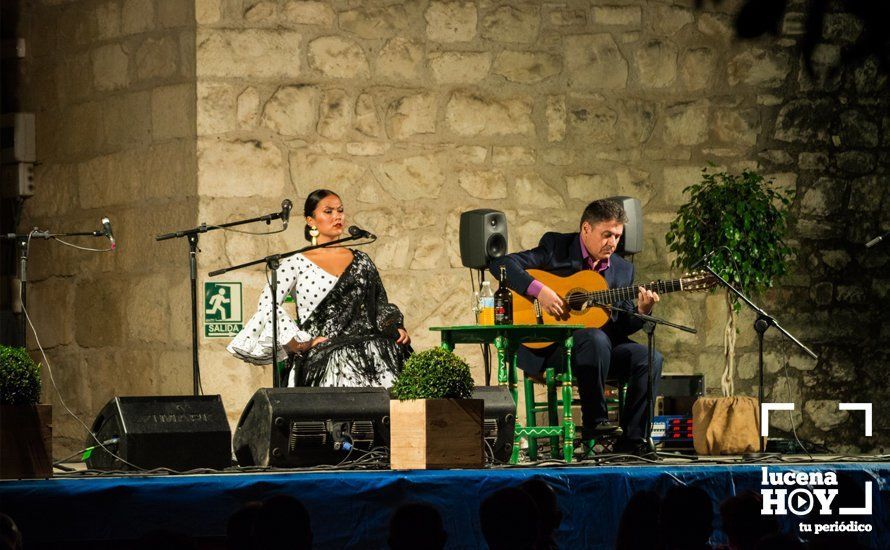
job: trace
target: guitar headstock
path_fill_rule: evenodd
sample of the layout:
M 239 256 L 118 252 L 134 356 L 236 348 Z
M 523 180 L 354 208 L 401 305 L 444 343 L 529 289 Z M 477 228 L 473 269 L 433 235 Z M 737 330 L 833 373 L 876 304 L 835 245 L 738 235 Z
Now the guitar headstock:
M 707 290 L 716 287 L 720 281 L 713 275 L 706 271 L 697 271 L 690 273 L 684 274 L 680 279 L 684 291 L 698 291 Z

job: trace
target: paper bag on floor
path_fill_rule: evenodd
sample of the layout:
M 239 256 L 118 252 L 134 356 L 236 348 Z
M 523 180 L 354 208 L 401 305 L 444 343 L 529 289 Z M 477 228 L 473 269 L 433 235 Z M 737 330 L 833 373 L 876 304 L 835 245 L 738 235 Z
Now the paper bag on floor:
M 693 424 L 694 446 L 696 453 L 700 455 L 733 455 L 759 451 L 760 412 L 757 399 L 752 397 L 710 397 L 697 399 L 693 406 Z

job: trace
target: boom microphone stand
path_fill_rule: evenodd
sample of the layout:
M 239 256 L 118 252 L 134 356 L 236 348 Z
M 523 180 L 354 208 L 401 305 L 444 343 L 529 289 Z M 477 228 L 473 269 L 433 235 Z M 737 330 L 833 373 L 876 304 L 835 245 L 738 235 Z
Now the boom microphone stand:
M 186 237 L 189 245 L 189 264 L 191 299 L 192 356 L 193 372 L 193 396 L 201 395 L 198 352 L 197 277 L 197 258 L 199 235 L 207 232 L 261 221 L 270 224 L 272 220 L 279 219 L 284 220 L 284 229 L 286 229 L 291 207 L 289 200 L 285 199 L 282 205 L 282 211 L 275 213 L 253 218 L 222 224 L 209 225 L 205 223 L 193 228 L 163 234 L 156 237 L 156 241 L 161 241 L 176 238 Z
M 756 313 L 757 317 L 754 323 L 754 329 L 758 336 L 758 370 L 759 376 L 758 399 L 758 405 L 762 408 L 764 396 L 764 361 L 763 357 L 765 332 L 772 326 L 778 330 L 814 359 L 818 360 L 818 356 L 781 326 L 775 319 L 755 304 L 744 294 L 711 268 L 707 259 L 711 253 L 705 256 L 701 262 L 702 267 L 719 280 L 721 284 L 734 294 Z M 765 437 L 759 437 L 761 453 L 765 451 Z
M 645 440 L 652 454 L 657 458 L 658 457 L 651 434 L 654 417 L 654 395 L 653 391 L 654 377 L 653 371 L 655 331 L 656 325 L 663 325 L 690 333 L 698 333 L 695 328 L 673 323 L 663 319 L 646 314 L 642 314 L 634 310 L 627 309 L 613 305 L 599 305 L 604 307 L 631 315 L 644 321 L 643 329 L 647 336 L 647 373 L 648 377 L 647 396 L 647 411 L 648 417 L 646 425 Z
M 57 233 L 52 233 L 49 231 L 41 231 L 36 228 L 27 234 L 16 234 L 12 233 L 0 235 L 3 240 L 8 240 L 15 241 L 20 250 L 20 298 L 22 306 L 22 312 L 20 321 L 22 334 L 22 346 L 26 348 L 27 334 L 27 321 L 25 313 L 27 305 L 27 285 L 28 279 L 27 266 L 29 254 L 29 246 L 30 240 L 34 238 L 48 240 L 60 237 L 85 236 L 102 237 L 107 235 L 101 230 L 93 231 Z
M 272 311 L 273 343 L 272 347 L 273 387 L 281 387 L 281 382 L 277 359 L 278 339 L 278 308 L 277 295 L 278 285 L 277 270 L 280 265 L 280 261 L 296 254 L 316 249 L 337 246 L 343 243 L 373 236 L 372 242 L 377 239 L 373 235 L 357 233 L 352 236 L 320 244 L 307 246 L 290 252 L 270 255 L 253 261 L 220 269 L 209 273 L 208 277 L 214 277 L 232 271 L 264 263 L 271 272 L 271 278 L 270 282 L 272 303 Z

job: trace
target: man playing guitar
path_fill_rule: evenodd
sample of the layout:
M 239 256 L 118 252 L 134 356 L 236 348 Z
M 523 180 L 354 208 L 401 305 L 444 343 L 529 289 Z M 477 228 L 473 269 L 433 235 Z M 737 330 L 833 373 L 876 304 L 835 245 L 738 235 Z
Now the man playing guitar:
M 629 336 L 642 327 L 643 321 L 626 313 L 613 311 L 602 328 L 588 328 L 575 331 L 572 358 L 572 368 L 578 384 L 582 415 L 582 438 L 587 446 L 592 438 L 618 430 L 616 425 L 609 423 L 605 395 L 605 383 L 608 377 L 628 382 L 628 389 L 621 424 L 623 434 L 616 442 L 614 451 L 641 455 L 650 451 L 644 440 L 648 419 L 647 400 L 648 371 L 647 346 L 630 341 Z M 558 319 L 567 319 L 573 306 L 556 292 L 528 273 L 529 269 L 542 270 L 560 276 L 569 276 L 584 270 L 592 270 L 604 278 L 610 289 L 633 286 L 634 268 L 633 264 L 614 254 L 627 220 L 625 210 L 616 202 L 598 199 L 587 206 L 581 218 L 580 232 L 565 234 L 549 232 L 544 235 L 536 248 L 507 255 L 491 262 L 490 270 L 497 277 L 501 265 L 505 265 L 508 285 L 515 293 L 537 300 L 542 311 Z M 560 346 L 551 345 L 541 349 L 519 348 L 517 365 L 532 376 L 564 360 Z M 640 286 L 636 298 L 636 311 L 649 315 L 659 298 L 657 293 Z M 663 357 L 655 350 L 653 364 L 654 396 L 661 376 Z M 618 308 L 634 310 L 632 298 L 613 302 Z

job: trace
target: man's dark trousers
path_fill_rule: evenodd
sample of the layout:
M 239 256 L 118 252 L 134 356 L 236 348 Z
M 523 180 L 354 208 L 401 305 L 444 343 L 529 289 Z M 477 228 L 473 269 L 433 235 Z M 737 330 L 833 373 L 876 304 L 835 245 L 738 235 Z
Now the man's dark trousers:
M 648 420 L 648 407 L 646 389 L 648 385 L 648 346 L 627 340 L 615 345 L 601 329 L 581 329 L 574 333 L 573 364 L 573 373 L 577 380 L 585 428 L 581 434 L 586 440 L 593 436 L 590 432 L 597 423 L 608 420 L 605 395 L 605 380 L 617 380 L 628 384 L 624 407 L 621 416 L 621 425 L 626 439 L 641 440 L 645 437 L 646 424 Z M 658 383 L 660 379 L 663 359 L 661 354 L 655 349 L 653 356 L 652 372 L 653 376 L 653 399 L 657 392 Z

